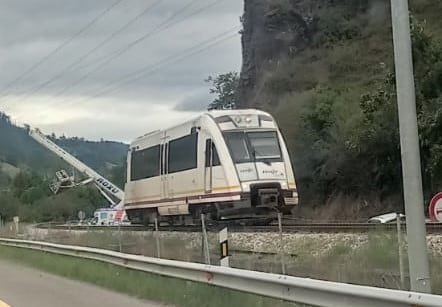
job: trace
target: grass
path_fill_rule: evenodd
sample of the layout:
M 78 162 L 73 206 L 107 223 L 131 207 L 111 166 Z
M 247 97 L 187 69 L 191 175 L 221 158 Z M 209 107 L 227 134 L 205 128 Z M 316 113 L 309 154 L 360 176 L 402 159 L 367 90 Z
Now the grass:
M 186 281 L 123 268 L 113 265 L 91 260 L 86 260 L 74 257 L 50 254 L 38 251 L 26 250 L 10 247 L 0 246 L 0 258 L 11 261 L 64 277 L 91 283 L 106 288 L 143 299 L 179 306 L 188 307 L 210 306 L 214 307 L 237 306 L 278 307 L 295 306 L 294 304 L 282 302 L 278 300 L 263 297 L 195 282 Z

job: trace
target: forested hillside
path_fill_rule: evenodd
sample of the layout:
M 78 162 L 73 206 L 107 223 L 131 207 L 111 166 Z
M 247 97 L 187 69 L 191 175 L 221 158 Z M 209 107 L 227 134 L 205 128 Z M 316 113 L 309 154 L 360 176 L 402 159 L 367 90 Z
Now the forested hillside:
M 44 174 L 49 174 L 64 166 L 59 160 L 46 149 L 33 140 L 25 129 L 12 124 L 9 117 L 5 113 L 0 113 L 0 161 L 5 162 L 18 168 L 25 170 L 32 170 Z
M 32 139 L 28 134 L 27 128 L 18 127 L 12 124 L 8 116 L 4 113 L 0 113 L 0 161 L 5 162 L 21 169 L 35 171 L 41 174 L 48 175 L 52 174 L 61 168 L 66 168 L 71 169 L 52 153 Z M 77 137 L 71 138 L 57 137 L 53 134 L 50 138 L 57 144 L 94 169 L 108 175 L 113 167 L 120 166 L 124 164 L 128 146 L 122 143 L 103 140 L 99 142 L 88 141 Z
M 242 19 L 244 29 L 242 34 L 243 52 L 243 64 L 237 94 L 237 106 L 242 107 L 259 107 L 269 111 L 275 115 L 286 137 L 293 159 L 301 202 L 302 211 L 315 212 L 315 218 L 342 218 L 368 215 L 396 209 L 401 210 L 401 172 L 393 59 L 391 17 L 389 1 L 379 0 L 344 0 L 340 1 L 324 0 L 245 0 L 245 10 Z M 417 98 L 426 201 L 434 193 L 442 189 L 442 44 L 442 1 L 411 0 L 412 20 L 412 33 L 417 91 Z
M 13 125 L 9 117 L 5 113 L 0 113 L 0 218 L 10 220 L 14 215 L 19 215 L 23 221 L 33 222 L 38 221 L 50 221 L 75 219 L 79 210 L 84 210 L 90 216 L 97 207 L 109 205 L 94 187 L 81 187 L 64 192 L 58 195 L 54 195 L 50 192 L 49 185 L 57 170 L 64 169 L 71 173 L 72 168 L 55 155 L 31 138 L 28 134 L 28 128 L 24 128 Z M 125 160 L 128 146 L 122 143 L 106 141 L 94 142 L 88 141 L 81 138 L 74 138 L 56 137 L 52 134 L 51 139 L 66 150 L 91 167 L 104 175 L 122 187 L 125 181 Z

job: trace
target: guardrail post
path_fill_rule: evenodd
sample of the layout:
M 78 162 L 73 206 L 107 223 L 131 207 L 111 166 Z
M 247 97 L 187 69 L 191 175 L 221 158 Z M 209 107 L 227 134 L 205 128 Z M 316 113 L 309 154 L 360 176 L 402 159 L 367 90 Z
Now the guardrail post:
M 230 267 L 229 266 L 229 258 L 228 239 L 228 231 L 227 227 L 226 227 L 219 232 L 220 254 L 220 266 Z
M 283 237 L 282 224 L 282 213 L 278 212 L 278 221 L 279 233 L 280 245 L 280 249 L 279 249 L 281 265 L 282 273 L 284 275 L 286 274 L 285 259 L 284 253 L 285 249 Z
M 156 245 L 157 257 L 160 258 L 161 258 L 161 250 L 159 234 L 159 228 L 158 219 L 156 216 L 155 221 L 155 230 L 154 237 L 155 235 Z
M 203 214 L 201 214 L 201 218 L 202 234 L 202 249 L 204 256 L 205 263 L 210 265 L 211 264 L 210 259 L 210 254 L 208 242 L 206 227 L 205 222 L 205 215 Z

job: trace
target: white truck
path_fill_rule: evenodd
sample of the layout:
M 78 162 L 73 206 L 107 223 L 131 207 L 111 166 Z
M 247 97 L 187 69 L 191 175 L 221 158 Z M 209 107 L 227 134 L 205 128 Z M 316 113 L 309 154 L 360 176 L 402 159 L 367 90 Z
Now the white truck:
M 30 136 L 39 143 L 51 151 L 66 162 L 88 178 L 76 184 L 74 176 L 69 176 L 65 170 L 58 171 L 56 174 L 56 181 L 51 184 L 51 189 L 55 194 L 61 189 L 70 188 L 81 185 L 87 184 L 93 182 L 100 192 L 107 200 L 110 204 L 110 208 L 103 208 L 97 209 L 94 213 L 93 224 L 107 226 L 127 223 L 127 216 L 123 207 L 124 193 L 123 191 L 110 181 L 79 160 L 57 145 L 48 138 L 38 129 L 34 129 L 29 132 Z

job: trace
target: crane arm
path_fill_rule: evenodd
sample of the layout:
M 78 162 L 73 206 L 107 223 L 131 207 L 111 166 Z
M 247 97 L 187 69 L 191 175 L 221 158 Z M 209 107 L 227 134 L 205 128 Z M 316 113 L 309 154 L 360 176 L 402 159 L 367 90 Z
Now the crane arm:
M 124 200 L 124 192 L 120 189 L 113 183 L 102 176 L 82 162 L 70 154 L 50 140 L 38 129 L 34 129 L 29 132 L 30 136 L 34 139 L 39 143 L 51 151 L 80 172 L 92 178 L 97 186 L 102 190 L 108 192 L 120 201 Z

